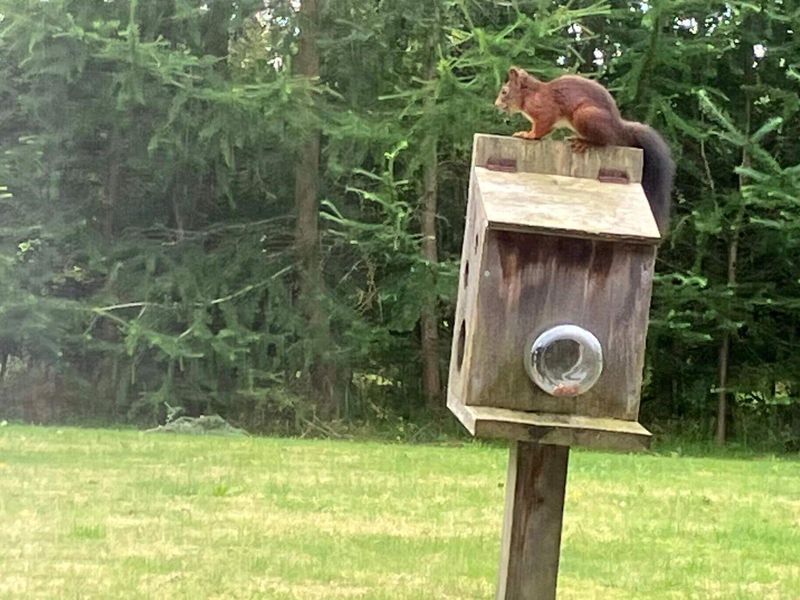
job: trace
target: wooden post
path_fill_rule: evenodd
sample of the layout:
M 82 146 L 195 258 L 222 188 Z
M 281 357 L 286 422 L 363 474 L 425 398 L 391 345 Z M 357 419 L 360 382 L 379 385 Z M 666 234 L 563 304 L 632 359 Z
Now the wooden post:
M 498 585 L 496 600 L 554 600 L 556 593 L 569 447 L 517 441 L 512 443 L 510 448 Z
M 637 423 L 650 298 L 659 231 L 641 184 L 643 154 L 638 148 L 602 147 L 575 154 L 565 142 L 524 140 L 480 134 L 475 135 L 448 387 L 448 407 L 474 436 L 511 438 L 497 595 L 497 600 L 554 600 L 556 593 L 569 449 L 570 445 L 631 449 L 648 447 L 650 433 Z M 552 395 L 532 382 L 521 359 L 531 361 L 531 341 L 556 325 L 572 324 L 593 334 L 603 349 L 602 375 L 592 387 L 578 396 Z

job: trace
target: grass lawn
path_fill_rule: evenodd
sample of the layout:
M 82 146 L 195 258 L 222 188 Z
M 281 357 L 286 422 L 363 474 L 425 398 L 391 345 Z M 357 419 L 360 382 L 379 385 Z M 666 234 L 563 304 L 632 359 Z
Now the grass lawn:
M 375 443 L 182 436 L 121 431 L 0 426 L 0 598 L 98 598 L 453 599 L 493 599 L 503 504 L 507 450 L 484 445 L 414 446 Z M 800 598 L 800 460 L 701 458 L 575 451 L 571 452 L 559 587 L 561 598 L 755 598 Z

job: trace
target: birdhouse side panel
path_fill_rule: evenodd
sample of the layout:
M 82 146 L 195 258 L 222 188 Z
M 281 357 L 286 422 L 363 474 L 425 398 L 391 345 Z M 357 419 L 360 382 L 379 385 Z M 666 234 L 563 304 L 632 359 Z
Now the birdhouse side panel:
M 477 200 L 477 182 L 473 171 L 471 179 L 461 259 L 457 299 L 448 382 L 448 402 L 463 403 L 469 378 L 476 318 L 478 285 L 481 272 L 487 221 L 481 202 Z
M 470 363 L 469 376 L 463 398 L 465 404 L 523 410 L 633 420 L 637 418 L 655 252 L 655 247 L 640 244 L 565 237 L 488 229 L 472 322 L 472 337 L 468 339 Z M 530 380 L 524 367 L 525 351 L 532 339 L 551 327 L 563 324 L 575 324 L 593 333 L 603 347 L 604 365 L 599 381 L 587 392 L 577 397 L 554 397 L 543 391 Z

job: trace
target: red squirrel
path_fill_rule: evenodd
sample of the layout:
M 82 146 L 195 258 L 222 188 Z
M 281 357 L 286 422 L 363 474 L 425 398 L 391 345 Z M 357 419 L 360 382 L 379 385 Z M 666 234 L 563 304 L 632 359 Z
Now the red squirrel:
M 616 145 L 642 148 L 644 155 L 642 185 L 662 237 L 667 233 L 671 203 L 671 196 L 675 167 L 669 148 L 661 136 L 652 128 L 644 124 L 623 119 L 611 94 L 598 82 L 576 75 L 564 75 L 547 82 L 539 80 L 518 67 L 510 67 L 507 79 L 494 102 L 498 108 L 511 114 L 521 112 L 531 123 L 530 131 L 515 132 L 513 136 L 528 139 L 541 139 L 555 128 L 568 127 L 578 135 L 569 140 L 574 151 L 581 152 L 592 146 Z

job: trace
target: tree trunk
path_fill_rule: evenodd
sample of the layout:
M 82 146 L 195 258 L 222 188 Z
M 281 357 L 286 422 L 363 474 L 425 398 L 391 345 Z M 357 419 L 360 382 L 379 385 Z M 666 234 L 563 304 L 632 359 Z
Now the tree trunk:
M 431 273 L 436 277 L 435 267 L 438 262 L 438 242 L 436 224 L 438 197 L 438 142 L 435 132 L 423 138 L 423 170 L 422 251 L 424 257 L 431 267 Z M 442 387 L 440 374 L 437 295 L 435 291 L 426 297 L 421 307 L 421 352 L 423 391 L 428 407 L 432 409 L 441 408 L 441 397 Z M 440 16 L 437 3 L 435 7 L 435 18 L 429 42 L 429 52 L 426 77 L 428 81 L 434 81 L 437 75 L 439 22 Z M 432 93 L 426 101 L 426 114 L 435 109 L 435 97 Z
M 421 349 L 423 380 L 423 390 L 429 408 L 439 408 L 441 399 L 441 380 L 440 373 L 437 295 L 431 293 L 423 304 L 421 314 Z M 437 186 L 438 166 L 437 143 L 435 138 L 430 140 L 423 170 L 424 187 L 422 228 L 423 240 L 422 249 L 425 260 L 434 268 L 438 261 L 436 224 L 438 187 Z
M 322 307 L 324 288 L 320 262 L 319 241 L 319 178 L 321 131 L 314 129 L 308 133 L 307 139 L 302 143 L 295 166 L 295 203 L 297 214 L 295 236 L 298 270 L 299 303 L 308 323 L 309 347 L 311 353 L 309 372 L 311 388 L 316 397 L 319 417 L 323 419 L 332 419 L 336 413 L 335 391 L 336 371 L 330 357 L 332 345 L 328 321 Z M 299 49 L 293 63 L 295 75 L 316 79 L 320 73 L 320 58 L 316 43 L 319 13 L 319 0 L 303 0 L 299 13 L 300 21 Z
M 728 364 L 730 345 L 730 333 L 724 332 L 723 339 L 720 347 L 719 356 L 719 366 L 718 399 L 715 442 L 717 446 L 724 446 L 726 439 L 727 431 L 727 387 Z
M 728 412 L 727 399 L 727 391 L 731 336 L 730 331 L 726 330 L 723 334 L 719 355 L 719 374 L 717 416 L 717 423 L 715 439 L 716 446 L 722 446 L 726 443 L 727 431 L 727 416 Z M 731 239 L 728 246 L 727 287 L 733 294 L 737 281 L 737 267 L 740 233 L 745 214 L 744 199 L 742 199 L 731 229 Z M 747 102 L 745 109 L 745 132 L 749 137 L 751 128 L 751 102 L 747 94 Z M 742 156 L 741 167 L 750 167 L 750 159 L 746 145 L 742 150 Z M 739 175 L 739 194 L 747 183 L 743 175 Z
M 120 175 L 122 158 L 121 154 L 120 123 L 115 123 L 111 129 L 109 144 L 109 160 L 102 200 L 103 211 L 102 226 L 103 236 L 108 243 L 113 240 L 114 231 L 115 209 L 117 205 L 120 192 Z

